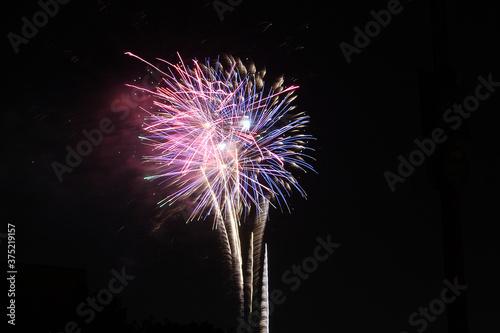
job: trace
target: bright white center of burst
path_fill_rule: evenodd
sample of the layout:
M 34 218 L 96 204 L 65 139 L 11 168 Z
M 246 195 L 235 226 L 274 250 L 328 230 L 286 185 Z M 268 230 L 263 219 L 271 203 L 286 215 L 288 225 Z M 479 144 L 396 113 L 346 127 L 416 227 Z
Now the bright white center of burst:
M 246 118 L 242 120 L 241 123 L 242 130 L 247 131 L 250 129 L 251 122 L 250 119 Z
M 225 150 L 227 145 L 226 144 L 225 142 L 222 142 L 218 144 L 217 147 L 219 150 L 223 151 Z

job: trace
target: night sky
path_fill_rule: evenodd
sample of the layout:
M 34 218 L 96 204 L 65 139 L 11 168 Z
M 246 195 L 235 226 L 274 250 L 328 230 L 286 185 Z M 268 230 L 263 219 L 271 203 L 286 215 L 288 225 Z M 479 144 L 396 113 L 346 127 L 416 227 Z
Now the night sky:
M 298 85 L 297 111 L 306 111 L 311 117 L 307 131 L 317 139 L 312 142 L 315 173 L 294 173 L 308 194 L 306 201 L 296 191 L 290 198 L 291 213 L 272 208 L 264 235 L 269 251 L 270 290 L 281 290 L 286 301 L 276 306 L 270 320 L 270 332 L 418 332 L 409 322 L 410 315 L 440 296 L 445 280 L 440 190 L 430 181 L 427 161 L 391 191 L 384 172 L 398 173 L 399 155 L 407 158 L 417 147 L 414 141 L 431 137 L 423 128 L 422 116 L 425 106 L 418 72 L 435 72 L 429 1 L 401 1 L 387 25 L 372 33 L 370 41 L 346 57 L 339 44 L 356 46 L 356 26 L 363 31 L 375 13 L 394 5 L 396 1 L 216 1 L 232 8 L 218 15 L 213 1 L 74 0 L 51 8 L 53 15 L 36 15 L 43 7 L 34 0 L 4 2 L 4 47 L 2 145 L 2 237 L 7 233 L 7 222 L 16 225 L 17 300 L 16 328 L 25 325 L 47 332 L 62 332 L 67 321 L 76 321 L 83 332 L 99 331 L 98 314 L 91 328 L 75 311 L 75 306 L 108 285 L 114 270 L 136 276 L 116 297 L 126 314 L 122 321 L 131 322 L 148 318 L 182 324 L 208 322 L 216 328 L 234 328 L 235 304 L 218 234 L 208 219 L 185 224 L 185 213 L 173 214 L 162 224 L 156 202 L 163 197 L 161 188 L 143 179 L 151 169 L 141 161 L 145 150 L 139 139 L 143 116 L 127 85 L 148 75 L 145 64 L 124 54 L 127 50 L 155 63 L 157 57 L 176 62 L 178 52 L 186 62 L 229 54 L 255 63 L 257 68 L 267 67 L 266 83 L 284 75 L 286 85 Z M 466 299 L 469 332 L 499 332 L 498 243 L 500 161 L 498 133 L 500 124 L 500 83 L 495 84 L 481 103 L 464 124 L 466 133 L 455 140 L 469 163 L 470 174 L 459 190 L 460 204 L 457 208 L 462 228 L 466 293 L 457 297 Z M 464 97 L 474 95 L 482 79 L 500 82 L 499 14 L 486 0 L 447 2 L 445 14 L 438 19 L 447 29 L 449 69 L 463 74 Z M 341 245 L 298 285 L 284 280 L 283 275 L 314 253 L 320 237 Z M 104 125 L 108 132 L 73 169 L 58 179 L 53 162 L 65 163 L 68 146 L 75 149 L 88 132 Z M 48 268 L 82 272 L 84 293 L 68 303 L 60 303 L 55 295 L 66 293 L 59 283 L 41 277 Z M 447 332 L 446 310 L 421 332 Z M 37 32 L 23 26 L 35 19 L 40 23 Z M 63 308 L 70 309 L 63 315 L 39 315 Z M 36 297 L 40 310 L 29 306 Z M 8 251 L 2 238 L 2 250 Z

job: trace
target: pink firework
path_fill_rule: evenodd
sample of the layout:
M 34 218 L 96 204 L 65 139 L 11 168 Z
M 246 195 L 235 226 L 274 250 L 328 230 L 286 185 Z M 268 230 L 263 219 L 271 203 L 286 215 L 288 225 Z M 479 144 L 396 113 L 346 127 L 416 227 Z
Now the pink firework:
M 166 73 L 131 53 L 126 53 L 149 64 L 163 75 L 163 84 L 154 91 L 146 91 L 154 96 L 158 111 L 150 114 L 144 130 L 149 134 L 142 139 L 151 146 L 153 154 L 145 159 L 157 165 L 157 172 L 146 179 L 159 180 L 164 184 L 172 186 L 174 190 L 159 202 L 160 206 L 195 197 L 196 205 L 189 219 L 213 212 L 218 215 L 234 214 L 235 219 L 251 206 L 260 207 L 260 201 L 273 199 L 287 207 L 286 200 L 294 187 L 304 197 L 305 192 L 287 167 L 299 168 L 304 171 L 313 169 L 305 160 L 306 142 L 313 137 L 300 131 L 308 121 L 308 116 L 303 113 L 291 115 L 293 108 L 290 104 L 295 98 L 294 92 L 298 86 L 283 87 L 282 77 L 266 91 L 263 79 L 265 71 L 256 71 L 254 64 L 245 67 L 240 59 L 227 57 L 228 67 L 224 68 L 218 60 L 212 68 L 208 60 L 204 65 L 193 59 L 193 67 L 188 67 L 181 59 L 177 65 L 158 59 L 170 66 L 170 73 Z M 143 87 L 131 86 L 144 91 Z
M 298 86 L 283 87 L 284 81 L 282 77 L 267 89 L 264 83 L 265 70 L 257 71 L 253 63 L 245 67 L 241 60 L 227 56 L 225 67 L 217 60 L 212 67 L 208 59 L 203 65 L 194 59 L 191 68 L 181 60 L 175 65 L 161 59 L 157 60 L 169 65 L 169 73 L 165 72 L 133 54 L 126 53 L 154 67 L 163 77 L 163 82 L 153 91 L 136 86 L 130 86 L 153 95 L 156 111 L 149 113 L 144 128 L 147 135 L 141 138 L 152 148 L 152 154 L 144 159 L 155 164 L 157 171 L 146 179 L 159 181 L 163 185 L 170 188 L 167 195 L 159 201 L 159 205 L 170 205 L 180 201 L 194 202 L 194 207 L 188 221 L 213 214 L 215 227 L 221 231 L 225 241 L 240 299 L 240 314 L 249 316 L 256 311 L 253 307 L 255 297 L 262 298 L 260 332 L 268 332 L 267 246 L 264 257 L 264 269 L 260 296 L 254 288 L 254 281 L 258 281 L 263 235 L 269 207 L 273 198 L 281 206 L 289 207 L 286 200 L 294 187 L 305 198 L 305 193 L 289 169 L 314 170 L 306 161 L 308 148 L 306 144 L 312 137 L 302 132 L 302 128 L 308 123 L 308 116 L 303 113 L 293 114 L 291 102 L 295 99 L 294 93 Z M 248 241 L 249 247 L 244 271 L 239 227 L 242 216 L 247 216 L 253 206 L 254 225 Z

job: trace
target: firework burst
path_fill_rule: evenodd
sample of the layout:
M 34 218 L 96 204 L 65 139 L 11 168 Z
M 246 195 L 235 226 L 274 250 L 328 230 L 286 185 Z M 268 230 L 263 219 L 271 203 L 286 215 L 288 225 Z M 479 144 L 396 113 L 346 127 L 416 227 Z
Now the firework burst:
M 150 114 L 145 129 L 149 135 L 143 138 L 152 148 L 153 155 L 146 157 L 148 161 L 156 163 L 158 167 L 156 174 L 148 177 L 169 185 L 179 185 L 176 190 L 160 201 L 160 205 L 170 204 L 197 195 L 197 203 L 190 220 L 212 212 L 224 215 L 231 214 L 233 203 L 237 205 L 238 210 L 259 207 L 259 202 L 273 196 L 280 205 L 284 204 L 288 208 L 286 201 L 292 187 L 305 197 L 305 192 L 292 174 L 286 167 L 290 166 L 304 170 L 313 168 L 304 160 L 306 150 L 310 149 L 304 144 L 313 137 L 300 132 L 309 119 L 304 113 L 291 115 L 294 106 L 289 105 L 295 98 L 294 92 L 298 86 L 283 87 L 284 79 L 278 79 L 265 94 L 264 80 L 265 70 L 257 71 L 252 63 L 247 69 L 239 59 L 228 56 L 227 61 L 230 67 L 224 68 L 218 60 L 212 68 L 208 60 L 204 66 L 194 59 L 192 69 L 180 61 L 177 65 L 158 59 L 171 67 L 170 73 L 161 72 L 165 83 L 154 91 L 147 91 L 156 97 L 155 103 L 160 111 Z M 143 87 L 134 87 L 143 91 Z
M 164 82 L 153 91 L 137 86 L 130 86 L 153 95 L 156 112 L 149 112 L 144 128 L 147 134 L 142 138 L 145 144 L 151 145 L 152 154 L 144 159 L 155 164 L 155 174 L 147 177 L 171 188 L 166 196 L 159 201 L 160 207 L 189 199 L 195 204 L 188 220 L 205 218 L 209 215 L 214 216 L 214 226 L 223 232 L 228 251 L 233 259 L 235 277 L 240 287 L 240 295 L 243 301 L 245 283 L 239 231 L 240 222 L 253 208 L 260 223 L 264 224 L 267 217 L 267 207 L 275 202 L 279 207 L 288 209 L 287 199 L 294 188 L 305 198 L 305 192 L 288 169 L 313 170 L 307 161 L 309 149 L 306 145 L 311 136 L 302 132 L 309 119 L 305 113 L 294 113 L 291 103 L 296 97 L 294 93 L 298 87 L 293 85 L 285 87 L 283 78 L 279 78 L 272 86 L 266 87 L 264 82 L 265 70 L 257 71 L 253 63 L 245 66 L 241 60 L 227 55 L 223 66 L 219 59 L 212 63 L 207 59 L 204 64 L 196 60 L 188 67 L 179 56 L 179 63 L 173 64 L 158 58 L 169 67 L 168 73 L 131 53 L 126 53 L 150 65 L 161 73 Z M 260 251 L 263 230 L 262 226 L 255 236 L 252 232 L 247 263 L 247 281 L 249 281 L 250 307 L 253 293 L 254 250 Z M 259 245 L 254 249 L 254 242 Z

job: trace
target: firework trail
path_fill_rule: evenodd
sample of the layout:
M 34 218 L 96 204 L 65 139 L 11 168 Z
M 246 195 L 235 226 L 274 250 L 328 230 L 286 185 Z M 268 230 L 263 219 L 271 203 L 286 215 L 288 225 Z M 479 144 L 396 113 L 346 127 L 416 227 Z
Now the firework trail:
M 269 333 L 269 304 L 268 300 L 269 296 L 268 281 L 268 260 L 267 245 L 266 243 L 265 248 L 262 284 L 261 308 L 262 308 L 261 312 L 261 316 L 260 333 Z
M 127 54 L 141 60 L 157 70 L 163 76 L 163 82 L 154 91 L 138 86 L 128 85 L 154 96 L 155 111 L 148 111 L 144 129 L 148 135 L 141 137 L 144 143 L 151 146 L 152 154 L 144 159 L 155 164 L 155 173 L 145 179 L 158 181 L 162 186 L 169 187 L 168 194 L 157 203 L 164 206 L 191 199 L 195 203 L 188 221 L 213 216 L 214 225 L 224 236 L 226 248 L 230 256 L 240 299 L 240 312 L 251 312 L 252 300 L 257 291 L 253 284 L 259 276 L 263 233 L 269 205 L 274 206 L 271 199 L 282 209 L 288 209 L 287 199 L 293 188 L 305 197 L 305 192 L 287 168 L 292 167 L 305 171 L 314 169 L 306 162 L 308 148 L 305 143 L 313 138 L 301 131 L 308 122 L 308 116 L 303 113 L 292 114 L 295 86 L 285 87 L 283 78 L 279 78 L 269 89 L 264 84 L 265 69 L 257 71 L 254 64 L 244 65 L 241 60 L 227 55 L 224 67 L 219 58 L 211 64 L 209 59 L 203 64 L 194 59 L 191 66 L 185 64 L 180 56 L 176 64 L 157 58 L 161 62 L 168 65 L 169 71 L 164 71 L 128 51 Z M 251 213 L 255 215 L 255 231 L 250 234 L 249 251 L 245 259 L 247 263 L 244 272 L 240 228 L 241 220 Z M 267 251 L 264 264 L 267 272 Z

